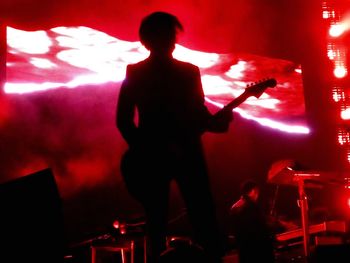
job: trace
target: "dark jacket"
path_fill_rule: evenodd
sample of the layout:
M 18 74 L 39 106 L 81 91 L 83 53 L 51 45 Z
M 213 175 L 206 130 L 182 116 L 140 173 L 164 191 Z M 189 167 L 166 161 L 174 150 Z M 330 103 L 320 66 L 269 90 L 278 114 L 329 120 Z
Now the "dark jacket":
M 232 222 L 232 230 L 235 237 L 241 263 L 264 262 L 274 262 L 274 249 L 273 244 L 274 238 L 271 229 L 263 212 L 257 202 L 254 202 L 247 197 L 244 196 L 231 207 L 230 214 Z

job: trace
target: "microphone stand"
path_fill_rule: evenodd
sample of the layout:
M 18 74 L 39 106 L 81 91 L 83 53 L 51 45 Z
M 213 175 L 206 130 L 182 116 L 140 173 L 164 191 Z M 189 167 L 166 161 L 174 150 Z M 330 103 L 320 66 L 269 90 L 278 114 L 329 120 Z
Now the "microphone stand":
M 306 179 L 310 179 L 310 177 L 314 177 L 319 176 L 319 174 L 303 173 L 295 173 L 293 179 L 297 181 L 299 197 L 298 204 L 300 208 L 301 212 L 301 219 L 303 235 L 303 245 L 304 251 L 305 261 L 308 262 L 310 253 L 309 243 L 310 243 L 309 227 L 308 208 L 308 198 L 305 192 L 305 181 Z

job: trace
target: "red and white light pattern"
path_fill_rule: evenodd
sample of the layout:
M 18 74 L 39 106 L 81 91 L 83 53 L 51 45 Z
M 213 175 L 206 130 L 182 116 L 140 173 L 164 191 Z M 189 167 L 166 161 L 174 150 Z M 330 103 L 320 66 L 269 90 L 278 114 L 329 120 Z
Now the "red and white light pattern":
M 86 27 L 57 27 L 47 31 L 34 31 L 28 32 L 8 27 L 7 81 L 5 85 L 5 92 L 9 94 L 22 94 L 61 88 L 72 88 L 111 82 L 119 83 L 124 79 L 126 65 L 142 60 L 148 56 L 148 51 L 138 42 L 120 40 L 105 33 Z M 254 120 L 266 126 L 286 132 L 308 134 L 309 130 L 305 123 L 304 114 L 305 112 L 303 90 L 300 65 L 296 65 L 289 61 L 247 54 L 222 54 L 202 52 L 190 49 L 177 44 L 174 54 L 175 58 L 195 64 L 201 69 L 203 87 L 207 102 L 221 107 L 242 93 L 247 85 L 265 78 L 275 78 L 278 83 L 277 87 L 269 89 L 259 98 L 250 98 L 235 111 L 239 112 L 243 117 Z

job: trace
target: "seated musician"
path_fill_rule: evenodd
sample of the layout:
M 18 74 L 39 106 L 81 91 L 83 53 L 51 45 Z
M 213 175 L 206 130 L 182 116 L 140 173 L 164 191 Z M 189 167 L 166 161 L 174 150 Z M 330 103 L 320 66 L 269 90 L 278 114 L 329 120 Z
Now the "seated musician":
M 268 220 L 261 208 L 258 201 L 260 193 L 260 186 L 255 182 L 250 180 L 243 183 L 241 187 L 241 196 L 239 200 L 233 204 L 230 210 L 230 214 L 232 222 L 232 229 L 238 251 L 239 259 L 240 263 L 266 262 L 271 263 L 275 262 L 274 245 L 274 232 L 270 225 Z

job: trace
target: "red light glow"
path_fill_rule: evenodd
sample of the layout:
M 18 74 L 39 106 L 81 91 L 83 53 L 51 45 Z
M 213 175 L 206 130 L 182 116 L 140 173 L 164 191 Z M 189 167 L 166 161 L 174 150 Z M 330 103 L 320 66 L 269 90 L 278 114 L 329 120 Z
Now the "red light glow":
M 331 19 L 331 24 L 329 30 L 329 35 L 334 38 L 336 38 L 340 37 L 349 30 L 350 30 L 350 12 L 348 12 L 344 14 L 340 15 L 339 13 L 339 18 L 335 19 L 335 10 L 332 11 L 334 15 L 331 17 L 329 17 L 334 19 Z
M 335 77 L 340 78 L 344 78 L 347 74 L 347 67 L 344 66 L 344 65 L 340 65 L 335 67 L 333 72 Z
M 8 47 L 7 82 L 5 86 L 5 92 L 9 94 L 22 94 L 61 88 L 74 88 L 94 84 L 102 84 L 110 82 L 119 83 L 124 79 L 126 65 L 142 60 L 148 56 L 148 52 L 140 43 L 121 40 L 96 30 L 86 27 L 57 27 L 47 31 L 28 32 L 8 27 Z M 259 80 L 272 77 L 277 79 L 278 84 L 276 88 L 267 90 L 260 98 L 250 98 L 236 110 L 243 117 L 254 120 L 266 126 L 286 132 L 308 134 L 309 130 L 305 124 L 303 92 L 300 66 L 289 61 L 246 54 L 221 54 L 196 51 L 177 45 L 173 56 L 180 60 L 187 61 L 197 65 L 201 71 L 204 92 L 208 103 L 221 107 L 242 93 L 247 85 Z
M 350 108 L 347 108 L 341 111 L 341 118 L 344 120 L 350 120 Z
M 334 24 L 333 26 L 332 24 L 329 30 L 329 35 L 332 37 L 338 37 L 342 35 L 347 29 L 346 24 Z
M 116 219 L 113 223 L 113 227 L 116 229 L 119 229 L 120 227 L 120 222 L 117 220 Z

